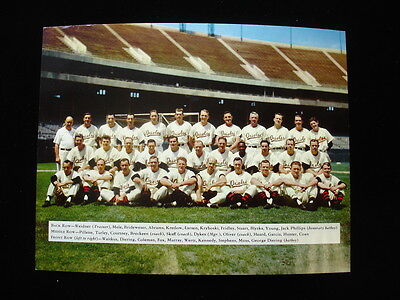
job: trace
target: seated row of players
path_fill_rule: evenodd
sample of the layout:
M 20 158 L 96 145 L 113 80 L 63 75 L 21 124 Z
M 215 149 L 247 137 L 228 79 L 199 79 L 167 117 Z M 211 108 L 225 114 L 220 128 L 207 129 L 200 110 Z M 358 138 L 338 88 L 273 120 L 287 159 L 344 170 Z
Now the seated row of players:
M 262 205 L 266 208 L 277 207 L 283 204 L 282 197 L 290 199 L 290 203 L 303 209 L 314 210 L 321 204 L 335 208 L 339 208 L 344 195 L 345 184 L 336 177 L 330 174 L 331 170 L 329 159 L 326 153 L 319 151 L 319 141 L 314 139 L 310 141 L 310 150 L 302 153 L 296 149 L 295 139 L 286 139 L 285 152 L 279 154 L 270 152 L 268 140 L 261 141 L 259 152 L 249 156 L 246 150 L 246 143 L 241 140 L 238 144 L 238 152 L 234 155 L 227 147 L 227 139 L 223 137 L 218 138 L 218 149 L 210 152 L 205 151 L 203 141 L 195 140 L 194 151 L 189 153 L 179 145 L 177 137 L 169 137 L 169 148 L 158 154 L 155 140 L 149 140 L 144 151 L 135 153 L 130 136 L 125 139 L 124 149 L 119 151 L 110 146 L 110 136 L 102 136 L 102 146 L 89 155 L 78 158 L 73 156 L 76 151 L 71 150 L 67 159 L 63 164 L 63 170 L 52 176 L 44 206 L 49 206 L 52 195 L 64 201 L 66 207 L 72 206 L 72 200 L 77 194 L 79 185 L 83 186 L 83 204 L 99 200 L 109 204 L 143 205 L 148 206 L 154 205 L 167 207 L 176 206 L 206 205 L 210 207 L 217 207 L 224 204 L 234 208 Z M 75 136 L 76 149 L 85 148 L 82 136 Z
M 303 120 L 301 115 L 296 115 L 294 119 L 295 127 L 290 130 L 282 126 L 283 114 L 277 113 L 273 117 L 274 125 L 268 128 L 259 124 L 259 115 L 255 112 L 251 112 L 249 116 L 249 124 L 241 128 L 233 123 L 233 115 L 229 112 L 225 112 L 223 116 L 224 123 L 216 128 L 209 121 L 209 112 L 203 108 L 200 113 L 200 121 L 192 126 L 189 122 L 183 120 L 184 116 L 182 109 L 175 109 L 175 120 L 166 126 L 160 121 L 156 110 L 150 111 L 150 121 L 144 124 L 139 128 L 135 126 L 134 115 L 128 114 L 126 120 L 128 126 L 122 127 L 116 123 L 114 114 L 107 115 L 107 123 L 98 128 L 91 123 L 92 117 L 90 113 L 84 114 L 83 123 L 75 130 L 73 126 L 73 117 L 66 117 L 64 128 L 59 129 L 54 139 L 55 147 L 55 158 L 58 170 L 70 151 L 74 146 L 74 135 L 82 134 L 85 144 L 95 149 L 101 148 L 101 138 L 105 135 L 110 136 L 110 146 L 121 151 L 126 137 L 131 137 L 132 147 L 140 152 L 144 151 L 145 145 L 150 139 L 155 141 L 158 152 L 163 152 L 163 143 L 171 136 L 177 137 L 179 146 L 188 152 L 195 147 L 195 140 L 202 141 L 205 151 L 210 152 L 218 145 L 219 137 L 225 137 L 228 150 L 234 153 L 238 151 L 239 140 L 245 142 L 247 146 L 247 151 L 250 156 L 257 151 L 262 140 L 266 140 L 270 143 L 269 148 L 272 153 L 280 153 L 285 151 L 285 141 L 289 138 L 294 138 L 297 150 L 303 151 L 307 150 L 310 140 L 315 139 L 319 141 L 319 150 L 325 152 L 332 147 L 333 136 L 326 129 L 319 127 L 319 121 L 314 117 L 310 119 L 311 131 L 303 127 Z

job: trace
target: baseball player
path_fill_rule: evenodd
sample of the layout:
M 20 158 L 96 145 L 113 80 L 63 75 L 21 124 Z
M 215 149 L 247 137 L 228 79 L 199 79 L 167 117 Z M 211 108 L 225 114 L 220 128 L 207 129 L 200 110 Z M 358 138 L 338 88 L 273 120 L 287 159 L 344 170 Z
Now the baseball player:
M 169 169 L 173 168 L 177 169 L 177 158 L 180 157 L 186 157 L 188 156 L 188 152 L 183 148 L 182 148 L 178 142 L 178 138 L 174 136 L 170 136 L 168 139 L 169 143 L 169 148 L 168 148 L 160 154 L 159 159 L 160 157 L 160 163 L 165 163 L 168 168 Z
M 189 143 L 192 148 L 194 146 L 194 142 L 195 140 L 199 140 L 203 142 L 204 148 L 205 151 L 209 152 L 212 150 L 211 145 L 213 145 L 215 137 L 215 126 L 208 122 L 209 118 L 209 111 L 203 108 L 200 112 L 200 122 L 197 123 L 192 126 L 190 131 L 189 134 Z
M 135 185 L 132 179 L 135 172 L 131 169 L 129 159 L 125 158 L 122 158 L 120 164 L 120 171 L 116 172 L 114 177 L 113 186 L 112 190 L 105 190 L 103 198 L 107 201 L 106 204 L 109 205 L 128 205 L 132 202 L 137 198 L 140 192 L 138 189 L 135 189 Z
M 149 159 L 147 168 L 141 170 L 133 175 L 133 181 L 140 192 L 139 196 L 133 200 L 133 205 L 155 206 L 154 205 L 162 206 L 163 201 L 168 194 L 168 188 L 160 183 L 160 181 L 163 177 L 167 178 L 169 173 L 165 170 L 159 167 L 159 161 L 157 156 L 151 156 Z
M 248 155 L 252 156 L 256 153 L 260 146 L 261 141 L 266 139 L 267 135 L 266 128 L 258 123 L 259 119 L 259 115 L 255 112 L 251 112 L 249 116 L 249 118 L 250 124 L 246 125 L 241 131 L 241 136 L 242 140 L 246 143 Z
M 295 127 L 290 130 L 289 129 L 288 138 L 293 138 L 295 142 L 295 149 L 303 153 L 307 150 L 309 143 L 309 131 L 308 129 L 303 127 L 303 120 L 302 116 L 298 114 L 299 115 L 295 115 L 294 120 Z
M 217 164 L 216 166 L 217 170 L 221 171 L 225 174 L 226 174 L 232 171 L 233 164 L 234 154 L 226 148 L 227 140 L 225 137 L 219 137 L 218 140 L 218 149 L 213 150 L 210 154 L 209 157 L 213 157 L 217 160 Z
M 196 174 L 205 169 L 206 167 L 206 162 L 210 152 L 204 151 L 204 145 L 202 141 L 197 139 L 194 143 L 194 147 L 192 151 L 188 154 L 187 159 L 187 168 L 192 171 Z
M 286 151 L 282 153 L 278 156 L 279 169 L 279 173 L 282 174 L 288 174 L 290 171 L 290 166 L 293 161 L 301 161 L 302 159 L 302 155 L 303 155 L 300 151 L 295 149 L 295 142 L 294 138 L 288 138 L 286 141 L 286 146 L 285 144 Z
M 269 147 L 271 152 L 277 156 L 285 151 L 285 142 L 288 136 L 288 130 L 286 127 L 282 126 L 283 119 L 283 115 L 280 113 L 275 113 L 273 120 L 274 124 L 274 125 L 266 129 L 267 135 L 266 133 L 266 138 L 270 143 Z
M 149 139 L 145 148 L 144 151 L 139 153 L 137 157 L 137 159 L 134 165 L 134 170 L 136 171 L 147 168 L 148 166 L 149 157 L 154 156 L 158 157 L 159 155 L 158 147 L 156 145 L 156 141 L 152 139 Z
M 132 140 L 132 146 L 137 150 L 140 152 L 143 151 L 145 138 L 140 128 L 137 128 L 134 123 L 134 115 L 132 114 L 127 114 L 126 120 L 127 124 L 127 126 L 123 128 L 119 131 L 118 138 L 121 142 L 125 140 L 126 137 L 130 137 Z
M 118 170 L 120 161 L 120 152 L 115 148 L 111 146 L 111 137 L 106 135 L 102 137 L 101 142 L 101 148 L 100 148 L 95 151 L 94 152 L 92 157 L 89 162 L 89 164 L 93 169 L 96 165 L 96 163 L 100 158 L 104 159 L 106 166 L 106 170 L 110 172 L 113 176 L 117 170 Z
M 179 146 L 188 152 L 190 152 L 189 145 L 188 146 L 189 139 L 189 135 L 192 125 L 188 122 L 183 120 L 184 116 L 182 108 L 177 108 L 175 111 L 175 121 L 167 125 L 166 132 L 167 137 L 174 136 L 178 138 L 178 140 Z
M 327 129 L 321 127 L 320 128 L 318 119 L 315 117 L 311 117 L 309 121 L 309 122 L 311 129 L 309 132 L 309 140 L 316 139 L 318 140 L 320 146 L 319 147 L 319 151 L 326 152 L 330 149 L 332 148 L 334 138 Z
M 316 178 L 310 173 L 302 173 L 301 168 L 301 163 L 297 161 L 291 162 L 291 172 L 282 176 L 283 184 L 282 189 L 283 195 L 287 196 L 293 204 L 303 210 L 308 210 L 312 211 L 317 209 L 316 199 L 318 192 L 317 184 L 318 182 Z
M 242 208 L 248 208 L 249 204 L 252 200 L 251 192 L 250 187 L 251 175 L 247 172 L 243 170 L 243 162 L 240 157 L 236 157 L 233 162 L 234 170 L 226 175 L 226 184 L 230 189 L 226 197 L 226 201 L 230 206 L 231 209 Z
M 310 142 L 310 150 L 309 150 L 302 155 L 302 165 L 304 172 L 309 173 L 310 173 L 315 176 L 316 176 L 322 173 L 322 167 L 323 163 L 328 162 L 330 162 L 329 156 L 324 152 L 319 151 L 319 143 L 317 139 L 312 139 Z
M 83 124 L 82 124 L 76 129 L 75 134 L 82 134 L 83 136 L 84 141 L 85 145 L 89 146 L 95 149 L 97 148 L 98 129 L 95 125 L 91 124 L 92 120 L 92 114 L 88 112 L 84 114 L 83 119 Z
M 341 203 L 345 195 L 344 189 L 346 188 L 346 184 L 338 178 L 331 174 L 332 168 L 330 162 L 325 162 L 322 166 L 322 173 L 316 177 L 317 180 L 321 198 L 322 198 L 323 204 L 328 206 L 334 209 L 341 209 Z
M 246 171 L 247 171 L 247 169 L 251 163 L 252 158 L 248 155 L 246 150 L 247 148 L 245 142 L 241 141 L 237 144 L 238 153 L 237 151 L 234 155 L 234 157 L 239 157 L 241 158 L 243 162 L 243 166 Z
M 227 140 L 227 145 L 228 151 L 235 152 L 237 152 L 237 145 L 240 140 L 241 132 L 241 131 L 240 127 L 234 124 L 233 123 L 233 118 L 232 114 L 228 111 L 224 111 L 223 119 L 225 123 L 217 127 L 215 131 L 216 138 L 215 140 L 216 146 L 220 137 L 225 137 Z
M 57 171 L 50 179 L 50 183 L 47 192 L 47 196 L 42 207 L 47 207 L 51 205 L 51 199 L 54 195 L 56 198 L 56 204 L 60 205 L 64 203 L 64 207 L 68 207 L 72 206 L 72 200 L 76 195 L 78 191 L 81 181 L 81 177 L 77 172 L 73 170 L 73 163 L 68 160 L 64 160 L 62 166 L 62 171 Z
M 96 161 L 96 170 L 90 170 L 84 173 L 83 178 L 83 183 L 82 181 L 83 187 L 84 197 L 82 205 L 85 205 L 95 201 L 99 201 L 98 203 L 103 200 L 109 199 L 107 191 L 109 191 L 111 187 L 111 181 L 113 177 L 110 172 L 105 169 L 106 167 L 105 160 L 101 158 Z
M 218 208 L 219 204 L 223 203 L 226 199 L 227 194 L 229 193 L 229 189 L 226 185 L 226 179 L 224 173 L 216 169 L 217 162 L 215 158 L 209 157 L 206 164 L 207 168 L 201 171 L 196 175 L 198 188 L 196 191 L 196 194 L 191 194 L 195 196 L 193 200 L 197 203 L 206 203 L 207 206 L 213 208 Z
M 69 116 L 65 118 L 64 126 L 57 131 L 55 137 L 53 141 L 54 145 L 55 160 L 57 167 L 57 171 L 60 171 L 64 161 L 65 161 L 67 156 L 69 152 L 74 146 L 74 138 L 75 130 L 73 127 L 73 117 Z
M 278 174 L 270 171 L 271 166 L 269 160 L 261 160 L 259 167 L 259 172 L 252 174 L 250 184 L 249 193 L 253 198 L 254 205 L 263 205 L 265 209 L 276 208 L 280 207 L 276 204 L 280 193 L 280 185 L 284 182 Z
M 115 122 L 115 115 L 113 114 L 108 114 L 106 117 L 106 124 L 103 124 L 99 129 L 98 133 L 100 138 L 101 138 L 105 135 L 109 136 L 110 138 L 110 143 L 111 147 L 114 147 L 121 151 L 122 145 L 122 141 L 118 139 L 119 135 L 120 135 L 120 131 L 122 128 L 119 124 Z
M 191 171 L 186 168 L 187 160 L 185 157 L 179 157 L 177 160 L 178 169 L 171 169 L 168 174 L 168 177 L 160 179 L 160 183 L 168 188 L 168 197 L 163 206 L 165 207 L 188 206 L 192 206 L 196 203 L 192 200 L 192 195 L 196 186 L 197 180 L 195 174 Z
M 130 166 L 133 170 L 134 166 L 134 165 L 138 157 L 140 152 L 136 150 L 135 149 L 133 146 L 133 138 L 128 136 L 124 138 L 124 147 L 120 152 L 120 158 L 121 160 L 124 158 L 128 159 Z
M 256 152 L 258 153 L 254 153 L 248 167 L 248 172 L 251 174 L 255 173 L 259 171 L 258 168 L 260 164 L 260 162 L 264 160 L 268 160 L 274 172 L 278 171 L 277 163 L 278 165 L 278 160 L 275 154 L 271 153 L 269 150 L 269 146 L 270 144 L 268 140 L 262 140 L 260 143 L 260 148 L 262 148 Z
M 70 150 L 67 156 L 67 160 L 72 161 L 74 165 L 74 170 L 81 174 L 85 170 L 90 169 L 89 162 L 94 153 L 93 148 L 89 146 L 84 143 L 84 138 L 82 134 L 75 134 L 74 143 L 75 143 L 75 147 Z
M 145 141 L 146 145 L 150 138 L 156 142 L 157 150 L 160 152 L 164 151 L 163 150 L 163 143 L 166 137 L 166 125 L 159 121 L 159 116 L 157 110 L 151 110 L 150 113 L 150 121 L 143 124 L 140 128 L 144 136 Z

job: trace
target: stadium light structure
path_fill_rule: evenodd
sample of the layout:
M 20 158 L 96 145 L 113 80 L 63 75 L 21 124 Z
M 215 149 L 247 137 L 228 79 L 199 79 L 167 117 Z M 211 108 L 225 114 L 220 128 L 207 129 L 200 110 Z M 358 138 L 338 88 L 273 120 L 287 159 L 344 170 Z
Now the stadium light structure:
M 140 97 L 140 93 L 138 92 L 130 92 L 130 97 L 133 98 L 139 98 Z

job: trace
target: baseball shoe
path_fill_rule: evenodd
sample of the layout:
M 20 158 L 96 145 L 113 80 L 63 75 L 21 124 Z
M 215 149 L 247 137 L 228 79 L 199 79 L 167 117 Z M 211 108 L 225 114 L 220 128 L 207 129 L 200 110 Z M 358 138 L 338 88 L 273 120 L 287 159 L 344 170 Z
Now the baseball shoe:
M 208 202 L 206 206 L 212 208 L 219 208 L 218 204 L 213 203 L 215 204 L 213 204 L 209 203 Z
M 240 202 L 236 202 L 238 203 L 231 204 L 229 207 L 232 209 L 238 209 L 240 206 Z
M 300 208 L 302 210 L 308 210 L 306 206 L 302 203 L 300 204 L 298 204 L 298 208 Z
M 241 202 L 241 204 L 239 208 L 244 209 L 248 209 L 249 207 L 247 203 L 245 202 Z
M 170 203 L 165 203 L 163 207 L 166 208 L 176 207 L 177 206 L 177 202 L 175 201 Z
M 66 201 L 64 205 L 64 208 L 67 208 L 72 206 L 72 205 L 71 201 Z
M 310 198 L 308 203 L 305 205 L 307 210 L 311 211 L 315 211 L 317 210 L 317 206 L 315 202 L 315 198 Z
M 265 209 L 269 209 L 274 208 L 278 209 L 281 207 L 273 203 L 271 204 L 267 203 L 263 208 Z
M 45 200 L 44 205 L 43 203 L 42 207 L 47 207 L 51 206 L 51 204 L 49 200 Z
M 331 209 L 337 210 L 341 209 L 341 203 L 338 201 L 332 200 L 334 201 L 330 201 L 330 205 Z

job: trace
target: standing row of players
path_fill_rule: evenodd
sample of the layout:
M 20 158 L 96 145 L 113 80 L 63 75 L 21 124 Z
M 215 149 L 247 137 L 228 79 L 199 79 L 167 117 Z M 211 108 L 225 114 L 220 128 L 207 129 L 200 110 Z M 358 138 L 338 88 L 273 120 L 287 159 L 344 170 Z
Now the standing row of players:
M 333 138 L 328 131 L 318 126 L 318 121 L 314 117 L 309 121 L 313 129 L 309 131 L 301 126 L 303 122 L 301 116 L 295 116 L 295 129 L 288 131 L 282 124 L 283 115 L 275 114 L 273 127 L 267 129 L 258 124 L 258 113 L 252 112 L 249 117 L 250 124 L 241 129 L 232 123 L 232 114 L 227 111 L 224 115 L 225 124 L 216 128 L 208 122 L 209 115 L 207 110 L 202 110 L 200 115 L 201 121 L 193 126 L 183 120 L 183 111 L 177 108 L 175 116 L 176 121 L 164 128 L 158 120 L 157 111 L 152 111 L 150 115 L 151 120 L 139 129 L 134 126 L 133 114 L 127 116 L 127 127 L 115 130 L 114 139 L 109 135 L 102 135 L 99 149 L 94 150 L 89 144 L 94 145 L 95 135 L 85 137 L 78 128 L 74 134 L 74 147 L 68 149 L 57 143 L 60 132 L 64 129 L 71 133 L 73 121 L 71 117 L 67 118 L 64 127 L 58 131 L 55 140 L 56 161 L 61 163 L 63 170 L 56 173 L 52 178 L 44 206 L 49 206 L 51 197 L 55 195 L 65 199 L 65 206 L 70 206 L 72 198 L 76 196 L 78 188 L 63 190 L 62 181 L 67 182 L 66 186 L 83 186 L 84 204 L 93 201 L 93 192 L 96 199 L 107 203 L 139 205 L 156 204 L 162 206 L 176 206 L 202 204 L 215 207 L 224 203 L 228 204 L 233 208 L 263 203 L 265 208 L 276 207 L 277 198 L 284 195 L 289 197 L 300 208 L 312 210 L 316 208 L 316 198 L 320 194 L 326 204 L 334 208 L 339 207 L 344 195 L 343 189 L 346 185 L 330 173 L 331 168 L 326 150 L 331 147 Z M 109 129 L 116 127 L 114 115 L 107 115 L 108 123 L 98 129 L 100 136 L 107 125 Z M 156 182 L 157 193 L 153 192 L 144 197 L 143 192 L 148 192 L 147 185 Z M 90 114 L 85 114 L 83 127 L 87 129 L 94 125 L 87 126 L 91 120 Z M 167 173 L 156 179 L 146 173 L 156 173 L 162 170 Z M 212 171 L 221 173 L 210 181 L 204 179 Z M 166 135 L 170 146 L 163 151 L 161 146 Z M 125 178 L 124 191 L 121 196 L 121 180 L 117 180 L 119 175 Z M 255 181 L 267 186 L 262 192 Z M 296 137 L 288 137 L 292 130 L 297 130 Z M 106 182 L 105 187 L 99 187 L 97 180 Z M 212 150 L 214 136 L 218 149 Z M 313 131 L 322 135 L 317 139 L 313 137 Z M 140 137 L 140 129 L 142 135 L 148 138 L 144 148 L 145 138 Z M 258 194 L 265 195 L 260 203 Z M 181 185 L 190 187 L 186 190 L 182 191 Z M 156 126 L 167 133 L 154 130 Z M 306 151 L 307 140 L 311 149 Z M 107 171 L 106 179 L 101 175 Z M 137 133 L 128 135 L 129 130 Z M 190 145 L 194 150 L 188 152 Z M 205 187 L 212 185 L 213 190 Z M 181 128 L 185 124 L 188 130 Z M 153 137 L 158 137 L 159 144 Z M 256 179 L 252 176 L 262 176 Z M 153 168 L 152 163 L 158 166 Z

